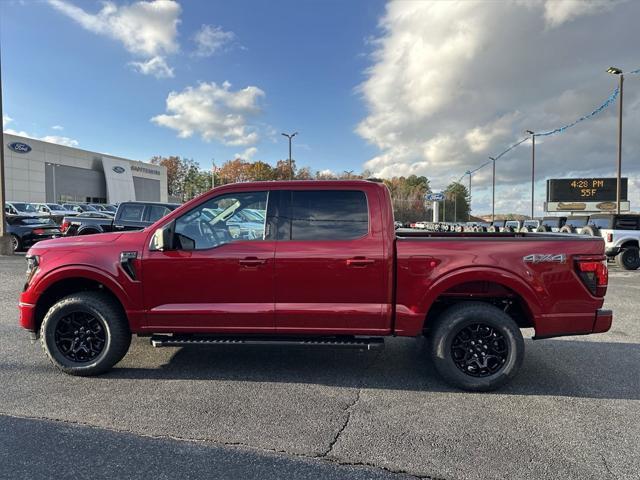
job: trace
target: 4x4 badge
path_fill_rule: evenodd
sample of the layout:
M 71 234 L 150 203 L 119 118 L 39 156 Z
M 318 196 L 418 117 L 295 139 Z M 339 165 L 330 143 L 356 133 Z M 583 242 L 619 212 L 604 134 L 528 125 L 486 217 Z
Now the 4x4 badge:
M 523 257 L 523 261 L 526 263 L 535 263 L 533 264 L 542 263 L 566 263 L 566 254 L 530 254 Z

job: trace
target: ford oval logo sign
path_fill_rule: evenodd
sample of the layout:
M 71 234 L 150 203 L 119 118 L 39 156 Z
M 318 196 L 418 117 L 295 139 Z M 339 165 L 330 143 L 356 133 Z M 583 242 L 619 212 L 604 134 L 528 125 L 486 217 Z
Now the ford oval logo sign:
M 30 146 L 24 143 L 18 142 L 13 142 L 8 145 L 9 148 L 15 152 L 25 154 L 31 151 L 32 149 Z
M 125 172 L 125 168 L 124 168 L 120 166 L 115 166 L 111 169 L 116 173 L 121 174 Z

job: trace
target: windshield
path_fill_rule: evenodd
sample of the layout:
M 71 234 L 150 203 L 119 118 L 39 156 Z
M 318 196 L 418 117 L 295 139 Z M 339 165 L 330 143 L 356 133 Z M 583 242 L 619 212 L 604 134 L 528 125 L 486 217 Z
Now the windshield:
M 64 211 L 65 209 L 61 206 L 57 204 L 47 203 L 49 204 L 46 204 L 49 209 L 53 211 Z
M 115 213 L 117 209 L 116 208 L 115 206 L 111 205 L 103 205 L 103 209 L 107 211 Z
M 35 213 L 37 212 L 34 206 L 28 203 L 12 203 L 12 204 L 18 211 L 28 213 Z

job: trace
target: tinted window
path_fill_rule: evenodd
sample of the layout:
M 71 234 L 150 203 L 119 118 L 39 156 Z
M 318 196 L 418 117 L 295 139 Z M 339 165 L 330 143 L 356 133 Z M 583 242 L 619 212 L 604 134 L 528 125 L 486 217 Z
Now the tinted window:
M 560 225 L 560 218 L 556 218 L 552 219 L 543 219 L 542 224 L 543 225 L 552 228 L 561 226 Z
M 129 205 L 122 205 L 122 211 L 120 217 L 120 221 L 129 221 L 138 222 L 142 221 L 142 218 L 144 209 L 144 205 L 131 204 Z
M 153 223 L 168 214 L 171 210 L 165 206 L 159 205 L 150 205 L 148 211 L 148 216 L 147 221 Z
M 334 191 L 293 191 L 291 198 L 291 240 L 346 240 L 360 238 L 368 233 L 368 214 L 367 201 L 364 192 L 355 191 L 332 190 Z
M 30 213 L 36 213 L 36 209 L 33 205 L 26 203 L 13 203 L 13 206 L 19 211 L 25 213 L 23 212 Z
M 617 217 L 615 229 L 626 230 L 639 230 L 639 225 L 640 217 L 633 217 Z
M 257 210 L 266 219 L 268 192 L 243 192 L 218 196 L 200 205 L 177 219 L 175 230 L 176 236 L 180 247 L 194 249 L 207 249 L 212 248 L 235 241 L 246 240 L 264 240 L 266 234 L 265 221 L 255 221 L 248 219 L 244 214 L 246 210 Z

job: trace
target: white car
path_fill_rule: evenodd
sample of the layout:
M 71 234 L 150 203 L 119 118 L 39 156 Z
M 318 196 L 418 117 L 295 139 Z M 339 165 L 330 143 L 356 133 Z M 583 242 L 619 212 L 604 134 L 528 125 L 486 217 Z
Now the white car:
M 10 201 L 5 203 L 5 213 L 9 215 L 19 216 L 42 217 L 49 216 L 45 214 L 39 213 L 35 206 L 30 203 L 24 202 L 20 202 Z
M 608 257 L 614 259 L 617 265 L 626 270 L 637 270 L 640 266 L 640 215 L 636 214 L 595 214 L 590 217 L 588 225 L 582 228 L 582 234 L 596 236 L 601 236 L 605 242 L 605 252 Z

